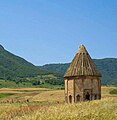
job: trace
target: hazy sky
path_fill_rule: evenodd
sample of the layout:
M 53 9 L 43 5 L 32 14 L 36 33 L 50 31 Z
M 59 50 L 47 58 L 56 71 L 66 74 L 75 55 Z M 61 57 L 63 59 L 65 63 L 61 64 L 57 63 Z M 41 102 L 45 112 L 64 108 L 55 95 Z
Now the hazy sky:
M 9 51 L 17 55 L 22 57 L 36 65 L 40 65 L 52 63 L 64 63 L 69 62 L 72 60 L 78 49 L 80 44 L 84 44 L 89 52 L 92 58 L 96 58 L 117 57 L 117 0 L 0 0 L 0 43 Z

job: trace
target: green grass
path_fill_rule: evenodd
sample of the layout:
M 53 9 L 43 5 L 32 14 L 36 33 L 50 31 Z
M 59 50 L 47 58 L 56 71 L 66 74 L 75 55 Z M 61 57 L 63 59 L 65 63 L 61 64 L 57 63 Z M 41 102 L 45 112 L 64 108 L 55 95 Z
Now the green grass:
M 0 98 L 4 98 L 8 97 L 12 95 L 13 95 L 15 94 L 5 93 L 1 93 L 0 96 Z
M 114 89 L 110 91 L 110 94 L 117 94 L 117 89 Z
M 65 87 L 61 85 L 53 85 L 46 83 L 45 83 L 38 85 L 32 85 L 29 81 L 25 82 L 24 82 L 17 84 L 13 81 L 10 81 L 0 80 L 0 88 L 28 88 L 26 87 L 31 88 L 43 88 L 56 89 L 62 89 Z
M 56 90 L 60 89 L 64 89 L 64 86 L 60 85 L 50 85 L 52 84 L 44 83 L 46 84 L 42 84 L 37 87 L 44 88 L 55 89 Z
M 0 79 L 0 88 L 28 88 L 26 87 L 31 88 L 40 88 L 38 87 L 45 88 L 56 89 L 60 89 L 64 88 L 62 84 L 61 83 L 62 79 L 61 81 L 60 78 L 55 75 L 51 74 L 47 74 L 49 75 L 39 75 L 35 77 L 31 77 L 25 78 L 20 79 L 20 78 L 16 80 L 6 80 Z M 59 81 L 60 83 L 61 84 L 55 83 L 53 83 L 53 81 Z M 52 81 L 52 84 L 51 82 L 47 82 L 47 80 L 50 81 Z
M 13 81 L 1 80 L 0 81 L 0 88 L 23 88 L 32 87 L 36 87 L 34 86 L 29 82 L 24 82 L 17 84 Z

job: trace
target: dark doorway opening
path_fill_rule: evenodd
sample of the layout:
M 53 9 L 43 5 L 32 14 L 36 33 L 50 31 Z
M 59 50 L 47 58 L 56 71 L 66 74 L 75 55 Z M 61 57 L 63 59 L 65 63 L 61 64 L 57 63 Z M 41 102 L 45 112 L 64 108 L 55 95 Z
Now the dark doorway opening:
M 80 95 L 77 95 L 76 98 L 76 102 L 79 102 L 80 100 Z
M 72 96 L 70 94 L 69 99 L 69 103 L 72 103 Z
M 86 100 L 90 100 L 90 95 L 88 91 L 86 94 Z
M 97 95 L 95 95 L 94 98 L 95 101 L 97 99 Z

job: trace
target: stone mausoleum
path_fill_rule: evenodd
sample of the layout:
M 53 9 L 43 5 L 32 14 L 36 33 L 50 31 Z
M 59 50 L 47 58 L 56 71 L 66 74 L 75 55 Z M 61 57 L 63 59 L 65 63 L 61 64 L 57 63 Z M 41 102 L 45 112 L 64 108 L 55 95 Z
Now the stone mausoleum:
M 83 45 L 81 45 L 77 53 L 71 63 L 64 76 L 65 84 L 65 102 L 68 103 L 76 103 L 82 101 L 89 101 L 94 100 L 101 99 L 101 83 L 100 79 L 101 75 L 99 71 L 97 69 L 95 64 L 88 53 L 86 49 Z

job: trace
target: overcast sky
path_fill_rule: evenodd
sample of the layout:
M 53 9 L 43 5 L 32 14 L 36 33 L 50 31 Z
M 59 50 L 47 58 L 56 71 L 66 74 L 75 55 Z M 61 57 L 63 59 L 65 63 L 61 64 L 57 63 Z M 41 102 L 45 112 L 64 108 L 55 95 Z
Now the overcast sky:
M 92 58 L 99 58 L 97 59 L 111 57 L 117 58 L 117 0 L 0 0 L 0 43 L 9 51 L 29 61 L 36 65 L 40 65 L 52 63 L 66 63 L 71 61 L 76 53 L 78 49 L 80 44 L 84 44 Z

